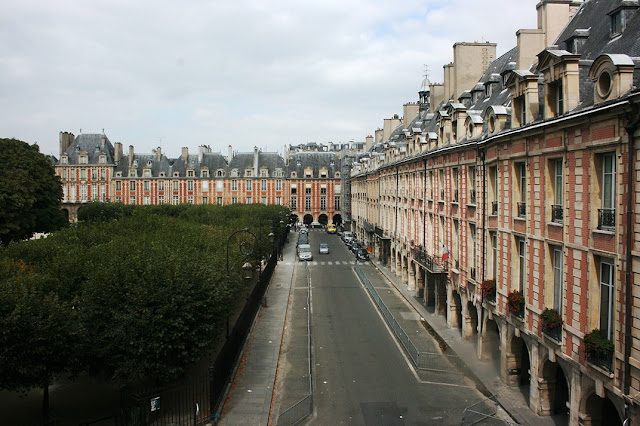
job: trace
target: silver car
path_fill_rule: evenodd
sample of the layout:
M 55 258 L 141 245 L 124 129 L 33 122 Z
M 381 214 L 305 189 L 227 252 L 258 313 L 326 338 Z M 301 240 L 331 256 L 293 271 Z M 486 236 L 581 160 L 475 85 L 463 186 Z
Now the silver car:
M 319 246 L 319 253 L 322 254 L 329 254 L 329 248 L 328 244 L 324 243 L 320 243 Z

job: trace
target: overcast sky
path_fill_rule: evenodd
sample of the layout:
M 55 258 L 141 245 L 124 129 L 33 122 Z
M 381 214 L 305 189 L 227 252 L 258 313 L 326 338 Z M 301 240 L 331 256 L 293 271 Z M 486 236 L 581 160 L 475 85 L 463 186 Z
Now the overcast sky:
M 160 145 L 169 157 L 177 157 L 184 145 L 194 152 L 199 145 L 210 145 L 214 151 L 226 152 L 228 145 L 241 152 L 251 151 L 255 145 L 265 151 L 282 151 L 286 144 L 362 141 L 393 114 L 402 115 L 402 104 L 417 101 L 425 63 L 429 65 L 431 82 L 442 82 L 442 65 L 451 62 L 453 42 L 496 41 L 499 56 L 516 45 L 515 32 L 521 28 L 536 28 L 536 0 L 242 0 L 224 1 L 184 0 L 180 1 L 152 0 L 0 0 L 0 137 L 13 137 L 32 143 L 37 142 L 44 153 L 59 156 L 58 131 L 105 133 L 111 141 L 135 146 L 135 152 L 144 153 Z

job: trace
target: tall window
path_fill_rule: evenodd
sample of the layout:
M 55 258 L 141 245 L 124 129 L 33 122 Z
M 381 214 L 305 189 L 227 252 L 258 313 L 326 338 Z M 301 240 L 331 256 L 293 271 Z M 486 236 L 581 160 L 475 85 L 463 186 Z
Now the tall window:
M 563 252 L 561 247 L 556 246 L 552 246 L 552 258 L 553 280 L 554 297 L 553 298 L 553 306 L 558 312 L 558 313 L 562 314 L 563 281 Z
M 321 197 L 320 200 L 320 209 L 322 210 L 326 210 L 326 197 Z
M 490 192 L 492 198 L 491 201 L 491 215 L 498 215 L 498 170 L 497 166 L 493 166 L 489 168 L 489 180 L 491 185 Z
M 498 275 L 498 243 L 497 232 L 492 232 L 490 236 L 491 240 L 492 250 L 492 257 L 493 269 L 494 279 L 496 279 L 497 281 Z
M 291 209 L 295 211 L 296 209 L 297 211 L 297 198 L 296 196 L 292 196 L 291 199 Z
M 136 200 L 135 196 L 130 196 L 129 204 L 131 205 L 135 205 L 136 201 Z
M 216 190 L 220 192 L 221 191 L 223 191 L 223 183 L 225 183 L 221 180 L 217 180 L 216 183 Z
M 615 157 L 614 153 L 608 153 L 602 156 L 602 185 L 601 190 L 602 204 L 602 208 L 599 215 L 599 221 L 598 226 L 600 229 L 615 228 Z
M 238 201 L 237 197 L 232 197 L 232 204 L 237 204 L 238 202 Z
M 87 170 L 83 168 L 81 169 L 80 170 L 80 179 L 82 180 L 86 180 L 87 178 Z
M 252 198 L 253 197 L 249 196 L 247 197 L 246 198 L 246 204 L 251 204 L 253 203 Z
M 468 178 L 469 196 L 469 200 L 470 204 L 476 204 L 476 169 L 474 166 L 470 166 L 468 170 Z
M 340 201 L 340 197 L 338 196 L 336 196 L 334 200 L 334 209 L 336 210 L 340 210 L 340 206 L 341 202 Z
M 476 280 L 476 257 L 477 253 L 476 244 L 476 225 L 472 224 L 469 224 L 468 252 L 468 259 L 469 257 L 468 263 L 471 270 L 471 278 Z
M 526 195 L 527 197 L 526 188 L 526 163 L 522 162 L 523 163 L 517 163 L 516 166 L 518 181 L 519 201 L 517 205 L 518 211 L 518 217 L 526 217 Z
M 526 249 L 525 242 L 524 238 L 517 238 L 517 245 L 519 265 L 518 290 L 524 292 L 526 285 Z
M 93 180 L 97 180 L 97 169 L 91 169 L 91 179 Z
M 563 221 L 563 159 L 556 159 L 552 161 L 553 179 L 554 201 L 554 205 L 552 205 L 552 221 L 560 223 L 564 222 Z
M 611 260 L 601 260 L 599 273 L 600 285 L 600 323 L 599 328 L 601 333 L 609 340 L 613 340 L 613 321 L 614 279 L 614 266 Z
M 281 196 L 277 196 L 276 199 L 276 205 L 282 205 L 282 198 Z
M 130 191 L 135 191 L 136 187 L 136 182 L 132 180 L 131 182 L 130 180 Z
M 120 191 L 122 188 L 121 181 L 116 181 L 115 183 L 115 187 L 116 191 Z
M 246 191 L 252 191 L 252 180 L 248 180 L 250 179 L 246 180 Z
M 146 180 L 143 183 L 144 192 L 145 191 L 149 191 L 150 189 L 150 181 Z
M 222 205 L 223 203 L 223 198 L 221 197 L 217 197 L 217 203 L 218 205 Z
M 278 179 L 277 181 L 276 179 L 276 190 L 278 191 L 282 190 L 282 180 Z
M 452 170 L 453 184 L 453 195 L 452 193 L 453 198 L 453 202 L 458 202 L 459 200 L 459 191 L 458 187 L 459 183 L 459 172 L 458 168 L 453 168 Z
M 173 205 L 177 205 L 179 202 L 179 197 L 176 195 L 175 194 L 172 198 L 172 203 Z
M 305 197 L 305 209 L 306 211 L 310 211 L 311 209 L 311 197 Z
M 188 180 L 187 183 L 187 190 L 189 191 L 193 191 L 194 187 L 193 180 Z
M 209 185 L 209 181 L 207 180 L 202 180 L 201 183 L 201 191 L 204 192 L 208 192 Z
M 174 191 L 178 191 L 179 187 L 179 184 L 177 180 L 173 180 L 172 183 L 172 190 Z
M 238 189 L 238 184 L 236 179 L 233 179 L 231 182 L 231 187 L 232 191 L 237 191 Z
M 557 116 L 564 114 L 564 98 L 562 81 L 558 81 L 560 82 L 555 83 L 549 87 L 553 93 L 554 99 L 553 99 L 555 111 L 554 109 L 554 115 Z
M 261 197 L 261 203 L 265 205 L 267 205 L 267 197 Z
M 95 183 L 91 185 L 91 198 L 92 200 L 96 200 L 98 199 L 97 184 L 96 185 Z
M 158 190 L 160 191 L 164 191 L 164 182 L 163 180 L 159 180 L 158 183 Z

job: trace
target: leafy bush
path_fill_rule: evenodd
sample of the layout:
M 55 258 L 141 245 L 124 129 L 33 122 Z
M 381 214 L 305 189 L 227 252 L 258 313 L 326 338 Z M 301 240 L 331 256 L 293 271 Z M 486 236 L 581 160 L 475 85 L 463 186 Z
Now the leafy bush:
M 543 312 L 541 316 L 543 327 L 543 331 L 551 331 L 556 330 L 562 327 L 563 321 L 561 316 L 556 309 L 546 308 Z
M 583 341 L 584 341 L 586 356 L 588 358 L 610 358 L 615 349 L 614 343 L 604 337 L 603 333 L 599 329 L 595 329 L 585 335 Z
M 482 293 L 485 299 L 491 300 L 495 300 L 496 294 L 496 284 L 495 279 L 486 279 L 488 280 L 484 280 L 481 287 Z

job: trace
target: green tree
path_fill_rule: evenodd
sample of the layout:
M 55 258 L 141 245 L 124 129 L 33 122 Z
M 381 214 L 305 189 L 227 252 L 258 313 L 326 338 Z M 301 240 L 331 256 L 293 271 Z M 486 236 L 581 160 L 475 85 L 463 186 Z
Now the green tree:
M 74 360 L 80 340 L 81 333 L 73 303 L 61 300 L 55 292 L 58 283 L 46 274 L 39 273 L 38 269 L 21 262 L 3 261 L 0 265 L 0 364 L 0 388 L 15 391 L 27 391 L 34 388 L 42 388 L 44 392 L 43 403 L 43 423 L 48 424 L 49 409 L 48 388 L 57 375 L 74 370 L 77 365 Z
M 6 246 L 10 242 L 29 238 L 36 232 L 48 232 L 59 229 L 66 224 L 65 214 L 60 210 L 62 194 L 60 180 L 55 174 L 53 165 L 47 157 L 39 152 L 39 147 L 14 139 L 0 139 L 0 243 Z

